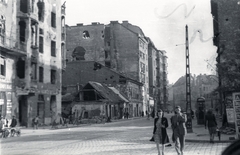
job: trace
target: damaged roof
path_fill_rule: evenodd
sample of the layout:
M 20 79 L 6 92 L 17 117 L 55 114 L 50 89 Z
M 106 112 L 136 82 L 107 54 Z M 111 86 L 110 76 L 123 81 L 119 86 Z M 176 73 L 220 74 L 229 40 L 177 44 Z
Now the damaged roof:
M 119 97 L 123 100 L 125 100 L 123 101 L 128 103 L 130 101 L 126 98 L 128 97 L 124 97 L 126 96 L 120 92 L 114 87 L 109 87 L 110 89 L 118 95 L 119 95 Z
M 116 93 L 111 89 L 105 85 L 97 82 L 90 81 L 85 87 L 89 84 L 90 85 L 96 90 L 98 94 L 102 96 L 103 98 L 108 100 L 110 102 L 117 103 L 121 102 L 125 102 L 126 101 L 122 98 Z M 84 91 L 84 88 L 83 89 Z

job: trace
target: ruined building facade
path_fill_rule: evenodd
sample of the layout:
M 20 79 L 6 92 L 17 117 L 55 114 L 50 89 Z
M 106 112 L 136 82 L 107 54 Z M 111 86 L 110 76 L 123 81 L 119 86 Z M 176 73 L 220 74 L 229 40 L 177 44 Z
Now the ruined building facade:
M 18 120 L 20 126 L 31 126 L 32 119 L 37 115 L 40 117 L 40 123 L 45 124 L 51 123 L 53 116 L 61 112 L 61 75 L 65 60 L 64 56 L 65 42 L 64 34 L 65 16 L 64 8 L 59 1 L 49 0 L 50 1 L 34 0 L 20 0 L 16 1 L 12 0 L 4 1 L 0 1 L 1 26 L 1 40 L 0 44 L 1 68 L 1 74 L 0 78 L 1 86 L 0 90 L 1 96 L 0 103 L 1 113 L 4 117 L 9 118 L 14 115 Z
M 67 61 L 76 61 L 80 60 L 91 61 L 96 61 L 116 71 L 125 76 L 141 82 L 143 85 L 141 89 L 136 91 L 139 93 L 137 94 L 138 100 L 142 100 L 133 104 L 137 107 L 142 107 L 137 109 L 137 111 L 144 111 L 148 110 L 149 104 L 149 93 L 150 89 L 149 80 L 149 63 L 148 46 L 149 42 L 147 38 L 139 27 L 131 24 L 127 21 L 120 23 L 117 21 L 112 21 L 106 25 L 94 22 L 90 25 L 77 24 L 76 26 L 67 26 L 67 41 L 66 45 L 67 51 Z M 158 96 L 162 93 L 161 97 L 164 102 L 164 92 L 163 85 L 164 79 L 168 77 L 161 73 L 161 78 L 155 74 L 155 79 L 160 81 L 158 82 L 162 84 L 162 89 Z M 156 50 L 162 54 L 158 55 L 158 64 L 159 72 L 165 62 L 163 58 L 166 58 L 163 51 Z M 156 65 L 157 54 L 156 59 L 152 59 L 153 63 Z M 161 72 L 165 72 L 162 69 Z
M 154 100 L 155 105 L 153 106 L 157 109 L 161 108 L 161 109 L 165 110 L 167 109 L 168 99 L 168 94 L 167 87 L 168 83 L 167 74 L 167 61 L 166 52 L 162 50 L 158 50 L 153 43 L 149 37 L 148 39 L 148 43 L 149 41 L 148 48 L 148 54 L 149 82 L 149 96 L 150 96 L 149 100 Z

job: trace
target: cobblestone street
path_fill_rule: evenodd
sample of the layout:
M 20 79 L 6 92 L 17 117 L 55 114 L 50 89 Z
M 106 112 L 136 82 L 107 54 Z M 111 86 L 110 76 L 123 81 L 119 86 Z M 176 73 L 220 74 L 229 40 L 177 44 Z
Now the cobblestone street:
M 74 154 L 89 155 L 152 155 L 157 154 L 155 143 L 148 140 L 152 137 L 153 120 L 148 120 L 145 118 L 104 124 L 98 124 L 87 126 L 58 130 L 40 129 L 35 131 L 31 129 L 26 129 L 29 134 L 22 134 L 21 137 L 13 137 L 5 139 L 1 139 L 1 154 L 6 155 L 13 155 L 17 154 L 28 155 L 68 155 Z M 219 155 L 230 143 L 215 143 L 215 144 L 196 142 L 186 142 L 185 153 L 187 155 Z M 173 143 L 172 146 L 165 149 L 166 155 L 176 154 Z M 169 136 L 171 136 L 171 131 L 169 127 L 168 132 Z

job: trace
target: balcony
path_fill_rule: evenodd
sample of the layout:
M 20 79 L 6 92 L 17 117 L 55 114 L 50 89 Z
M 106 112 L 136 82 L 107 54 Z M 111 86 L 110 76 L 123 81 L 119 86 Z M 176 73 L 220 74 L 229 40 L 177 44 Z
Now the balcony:
M 0 47 L 2 51 L 7 53 L 11 55 L 18 56 L 26 56 L 26 44 L 24 43 L 22 43 L 18 44 L 17 42 L 10 38 L 11 39 L 7 38 L 9 40 L 5 40 L 4 41 L 5 37 L 4 38 L 0 43 Z
M 19 88 L 24 89 L 26 87 L 26 83 L 25 79 L 21 79 L 17 77 L 16 77 L 14 81 L 14 85 Z

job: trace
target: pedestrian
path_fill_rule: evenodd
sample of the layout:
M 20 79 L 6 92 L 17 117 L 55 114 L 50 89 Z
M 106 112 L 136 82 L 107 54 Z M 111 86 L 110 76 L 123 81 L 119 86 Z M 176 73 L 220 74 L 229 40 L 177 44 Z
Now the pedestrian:
M 209 109 L 207 112 L 206 116 L 205 117 L 205 129 L 208 128 L 210 139 L 210 143 L 214 143 L 214 136 L 216 132 L 217 126 L 216 118 L 214 114 L 212 109 Z
M 129 118 L 129 114 L 127 110 L 126 115 L 127 120 Z
M 154 141 L 155 141 L 158 152 L 158 155 L 161 155 L 160 151 L 159 144 L 162 144 L 162 155 L 164 155 L 165 145 L 167 143 L 169 143 L 169 139 L 168 137 L 166 128 L 168 127 L 168 121 L 166 117 L 164 117 L 164 114 L 162 110 L 160 108 L 157 113 L 156 118 L 154 120 L 154 127 L 153 131 Z
M 33 125 L 34 129 L 38 129 L 39 118 L 38 115 L 33 119 Z
M 142 117 L 144 117 L 144 112 L 142 110 Z
M 16 127 L 17 123 L 17 121 L 15 117 L 16 116 L 12 116 L 12 120 L 10 126 L 12 128 Z
M 187 119 L 186 115 L 181 112 L 181 107 L 179 106 L 178 105 L 175 109 L 175 115 L 171 117 L 171 121 L 173 133 L 173 138 L 175 142 L 175 148 L 178 154 L 179 155 L 183 155 L 184 148 L 185 144 L 185 136 L 187 132 L 186 130 L 186 126 L 185 124 L 187 120 Z
M 191 108 L 191 114 L 193 120 L 194 118 L 194 112 Z
M 3 116 L 0 116 L 0 133 L 2 133 L 2 137 L 4 137 L 4 121 Z

